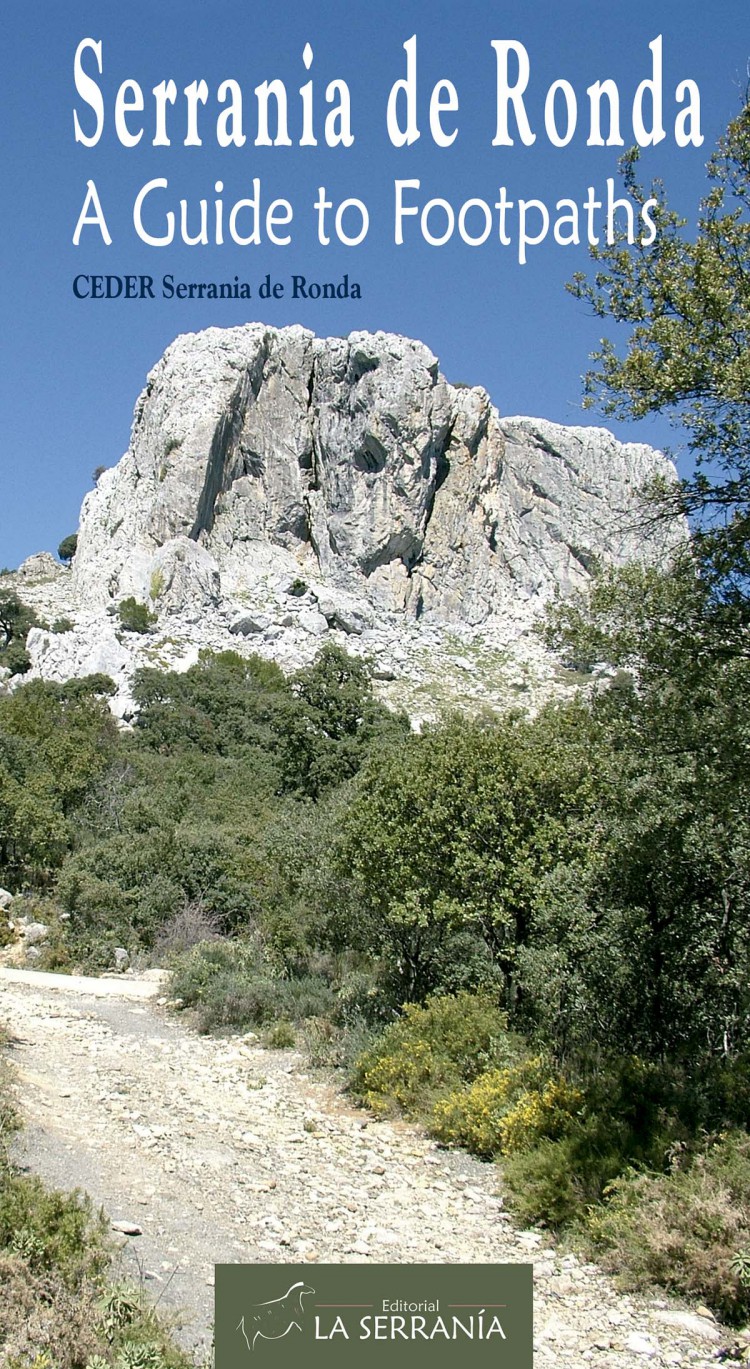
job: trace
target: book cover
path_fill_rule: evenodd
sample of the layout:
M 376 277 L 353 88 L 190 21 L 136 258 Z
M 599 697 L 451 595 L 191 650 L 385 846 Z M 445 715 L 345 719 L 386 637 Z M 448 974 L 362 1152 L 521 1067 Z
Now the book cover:
M 218 1369 L 267 1357 L 386 1355 L 416 1365 L 456 1354 L 529 1364 L 531 1302 L 523 1268 L 534 1264 L 534 1345 L 538 1364 L 709 1364 L 729 1349 L 745 1354 L 750 1281 L 747 1032 L 747 502 L 750 21 L 745 3 L 454 3 L 241 5 L 232 0 L 24 7 L 11 0 L 3 14 L 2 443 L 0 521 L 0 1025 L 7 1034 L 2 1131 L 14 1139 L 0 1187 L 0 1359 L 15 1369 L 156 1369 L 210 1361 L 216 1303 Z

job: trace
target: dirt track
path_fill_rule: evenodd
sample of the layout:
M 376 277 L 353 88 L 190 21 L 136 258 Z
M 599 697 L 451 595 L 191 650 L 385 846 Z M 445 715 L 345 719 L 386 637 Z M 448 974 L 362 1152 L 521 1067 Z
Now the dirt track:
M 203 1358 L 211 1341 L 214 1262 L 288 1261 L 535 1262 L 536 1364 L 631 1369 L 643 1363 L 699 1366 L 714 1363 L 720 1335 L 712 1320 L 663 1301 L 622 1296 L 598 1270 L 548 1249 L 539 1233 L 516 1231 L 504 1213 L 496 1168 L 439 1149 L 408 1126 L 371 1121 L 340 1099 L 333 1080 L 307 1070 L 297 1053 L 264 1051 L 250 1038 L 221 1040 L 199 1037 L 157 1003 L 158 982 L 129 979 L 91 980 L 0 970 L 0 1020 L 8 1026 L 26 1126 L 21 1161 L 58 1188 L 85 1188 L 113 1219 L 135 1222 L 144 1234 L 126 1239 L 123 1255 L 132 1276 L 143 1279 L 163 1308 L 183 1312 L 180 1338 Z

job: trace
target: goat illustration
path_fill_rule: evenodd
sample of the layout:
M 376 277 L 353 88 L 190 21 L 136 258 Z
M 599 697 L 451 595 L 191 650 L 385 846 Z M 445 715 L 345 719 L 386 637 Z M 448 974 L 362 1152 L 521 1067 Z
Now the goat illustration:
M 246 1327 L 246 1318 L 244 1314 L 237 1328 L 242 1334 L 249 1350 L 254 1350 L 257 1339 L 276 1340 L 283 1338 L 293 1329 L 302 1330 L 299 1320 L 304 1312 L 302 1297 L 316 1293 L 314 1289 L 299 1281 L 290 1287 L 282 1297 L 255 1305 L 247 1318 L 250 1323 L 249 1331 Z

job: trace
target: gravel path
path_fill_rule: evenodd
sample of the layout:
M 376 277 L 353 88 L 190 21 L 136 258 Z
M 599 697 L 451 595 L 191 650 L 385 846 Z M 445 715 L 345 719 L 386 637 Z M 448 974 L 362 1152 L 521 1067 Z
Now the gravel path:
M 308 1070 L 296 1052 L 263 1050 L 249 1037 L 222 1040 L 197 1036 L 153 999 L 154 987 L 132 993 L 133 980 L 106 981 L 116 987 L 94 997 L 97 982 L 59 977 L 0 972 L 0 1021 L 8 1026 L 26 1121 L 21 1161 L 56 1187 L 86 1189 L 114 1220 L 134 1222 L 143 1234 L 124 1239 L 123 1258 L 167 1309 L 182 1311 L 180 1338 L 202 1358 L 210 1345 L 214 1262 L 275 1261 L 535 1262 L 536 1365 L 630 1369 L 644 1365 L 709 1366 L 721 1351 L 721 1335 L 713 1320 L 665 1300 L 632 1298 L 619 1293 L 596 1268 L 554 1251 L 539 1233 L 515 1230 L 503 1209 L 498 1170 L 460 1154 L 444 1152 L 407 1125 L 375 1121 L 345 1103 L 329 1076 Z

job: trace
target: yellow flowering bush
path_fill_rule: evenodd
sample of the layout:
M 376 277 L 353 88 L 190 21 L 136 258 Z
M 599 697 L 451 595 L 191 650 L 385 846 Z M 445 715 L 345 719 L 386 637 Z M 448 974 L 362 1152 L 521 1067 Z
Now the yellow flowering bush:
M 411 1043 L 408 1051 L 401 1054 L 384 1054 L 374 1059 L 363 1072 L 361 1100 L 373 1111 L 381 1115 L 392 1111 L 394 1107 L 408 1114 L 412 1112 L 418 1099 L 442 1080 L 441 1060 L 436 1060 L 431 1043 L 417 1040 Z
M 455 995 L 433 996 L 423 1005 L 405 1004 L 402 1014 L 354 1064 L 351 1079 L 352 1093 L 378 1114 L 397 1111 L 412 1117 L 429 1117 L 434 1099 L 448 1094 L 475 1079 L 491 1067 L 500 1068 L 510 1065 L 518 1058 L 522 1048 L 519 1038 L 508 1032 L 506 1017 L 489 996 L 463 991 Z
M 434 1105 L 431 1122 L 431 1132 L 446 1144 L 463 1146 L 474 1153 L 487 1157 L 512 1154 L 532 1148 L 541 1138 L 556 1139 L 566 1133 L 583 1103 L 583 1094 L 562 1075 L 549 1075 L 549 1065 L 540 1057 L 534 1057 L 509 1068 L 486 1071 L 468 1086 L 455 1091 Z

